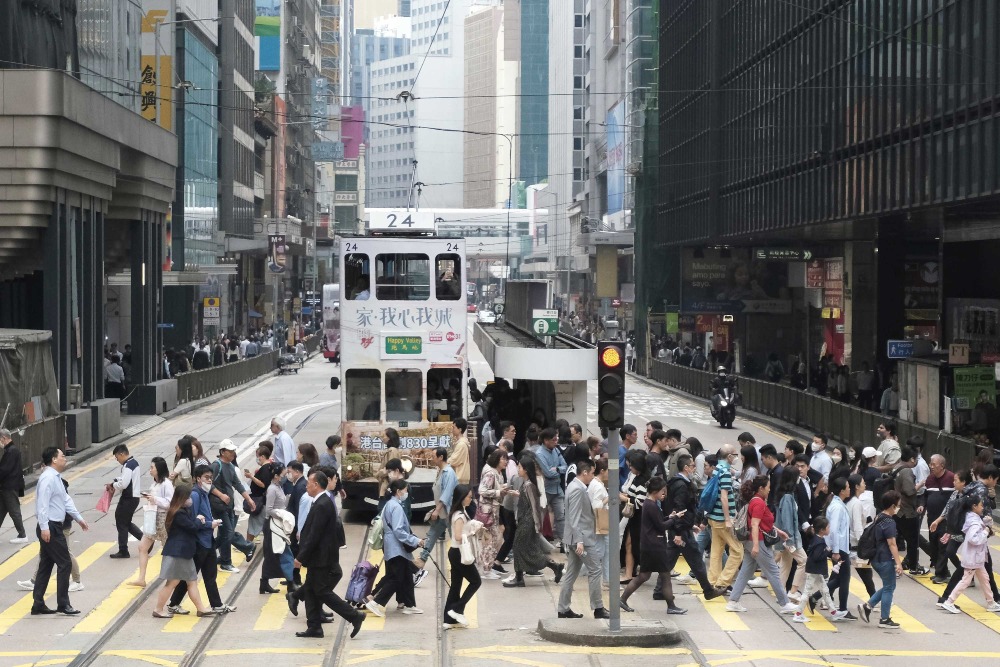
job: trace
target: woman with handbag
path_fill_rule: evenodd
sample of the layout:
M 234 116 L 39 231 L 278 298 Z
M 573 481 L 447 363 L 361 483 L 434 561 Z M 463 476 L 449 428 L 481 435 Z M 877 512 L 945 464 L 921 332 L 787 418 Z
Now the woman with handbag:
M 259 594 L 271 594 L 280 592 L 270 586 L 270 579 L 282 578 L 287 582 L 288 592 L 294 592 L 296 588 L 294 583 L 293 556 L 290 546 L 290 541 L 286 542 L 284 550 L 280 550 L 280 545 L 274 545 L 275 540 L 286 541 L 274 535 L 271 520 L 276 517 L 275 511 L 286 510 L 287 498 L 282 487 L 284 470 L 279 463 L 272 463 L 274 470 L 263 503 L 263 510 L 260 514 L 265 520 L 262 526 L 264 559 L 259 587 Z M 277 552 L 274 547 L 278 546 Z
M 251 542 L 261 533 L 268 518 L 263 510 L 274 474 L 274 464 L 270 460 L 272 450 L 268 447 L 258 446 L 256 453 L 258 469 L 252 473 L 246 467 L 243 472 L 247 482 L 247 486 L 251 498 L 254 502 L 254 511 L 247 511 L 250 507 L 245 503 L 244 510 L 248 515 L 248 519 L 246 539 Z
M 170 479 L 170 473 L 165 459 L 161 457 L 154 457 L 151 461 L 150 474 L 154 482 L 149 491 L 141 494 L 147 503 L 144 513 L 143 536 L 138 547 L 139 557 L 139 574 L 137 579 L 126 583 L 130 587 L 146 588 L 146 571 L 151 551 L 156 540 L 165 545 L 167 537 L 165 522 L 167 511 L 174 493 L 174 487 Z M 148 525 L 148 517 L 153 517 L 154 521 L 152 526 Z
M 453 498 L 461 499 L 451 517 L 451 544 L 448 554 L 451 575 L 450 586 L 445 604 L 443 621 L 445 629 L 469 625 L 464 615 L 464 610 L 481 585 L 481 577 L 476 566 L 476 534 L 482 526 L 478 520 L 469 520 L 467 514 L 468 508 L 472 501 L 472 494 L 469 485 L 460 484 L 456 488 Z M 463 592 L 462 588 L 463 582 L 468 582 Z
M 507 465 L 507 454 L 503 449 L 495 448 L 488 457 L 482 472 L 479 488 L 479 500 L 475 514 L 475 520 L 481 522 L 484 529 L 483 537 L 480 541 L 480 548 L 477 563 L 482 579 L 500 579 L 499 573 L 507 572 L 495 561 L 503 542 L 503 534 L 499 519 L 499 509 L 501 500 L 506 495 L 507 485 L 502 482 L 502 471 Z
M 642 509 L 647 493 L 646 486 L 650 478 L 646 464 L 646 451 L 632 449 L 626 455 L 626 461 L 629 467 L 630 474 L 620 493 L 622 520 L 627 520 L 625 528 L 621 533 L 623 537 L 621 547 L 620 560 L 625 566 L 625 579 L 620 582 L 626 586 L 637 573 L 641 555 L 640 548 L 640 537 L 642 521 Z
M 536 572 L 546 567 L 552 570 L 557 584 L 561 581 L 564 566 L 548 558 L 552 548 L 541 534 L 543 520 L 538 487 L 535 482 L 537 478 L 537 465 L 535 456 L 526 449 L 522 451 L 518 467 L 518 474 L 524 481 L 520 493 L 517 511 L 517 528 L 514 539 L 514 560 L 515 574 L 513 580 L 504 581 L 503 587 L 525 587 L 524 572 Z
M 746 521 L 747 537 L 743 540 L 744 554 L 742 563 L 725 610 L 735 612 L 746 612 L 746 608 L 739 604 L 739 600 L 758 566 L 774 592 L 780 607 L 780 613 L 793 614 L 800 608 L 788 599 L 772 550 L 774 545 L 789 538 L 788 534 L 775 526 L 775 518 L 766 503 L 770 489 L 770 478 L 765 475 L 760 475 L 741 486 L 741 494 L 747 506 Z M 741 526 L 736 526 L 738 534 Z

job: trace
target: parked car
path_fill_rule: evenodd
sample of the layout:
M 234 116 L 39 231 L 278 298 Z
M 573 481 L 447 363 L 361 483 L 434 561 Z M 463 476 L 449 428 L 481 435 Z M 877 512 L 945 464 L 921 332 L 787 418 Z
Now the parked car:
M 486 309 L 478 311 L 478 323 L 485 323 L 494 324 L 496 320 L 495 314 L 491 310 Z

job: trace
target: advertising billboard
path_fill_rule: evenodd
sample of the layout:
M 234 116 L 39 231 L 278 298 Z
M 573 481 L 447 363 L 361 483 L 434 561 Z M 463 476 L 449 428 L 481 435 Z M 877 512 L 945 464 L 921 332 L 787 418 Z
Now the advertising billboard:
M 174 33 L 172 29 L 175 18 L 173 0 L 143 0 L 142 6 L 143 16 L 141 22 L 140 55 L 140 113 L 146 119 L 157 123 L 166 130 L 173 131 L 173 75 Z
M 281 0 L 256 0 L 256 16 L 254 26 L 254 31 L 257 60 L 256 69 L 260 71 L 278 71 L 280 67 L 281 43 Z
M 607 140 L 607 214 L 613 214 L 622 211 L 624 206 L 625 184 L 625 137 L 624 104 L 619 102 L 608 112 L 606 124 Z
M 752 260 L 747 248 L 720 249 L 712 248 L 688 248 L 684 251 L 682 266 L 682 312 L 696 314 L 783 314 L 791 312 L 791 300 L 787 280 L 788 262 Z

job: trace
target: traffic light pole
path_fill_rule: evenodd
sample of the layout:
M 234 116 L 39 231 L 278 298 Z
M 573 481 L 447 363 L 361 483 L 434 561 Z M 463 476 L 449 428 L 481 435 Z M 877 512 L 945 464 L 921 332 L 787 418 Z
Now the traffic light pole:
M 621 630 L 621 618 L 619 582 L 619 568 L 614 567 L 612 563 L 617 563 L 620 551 L 620 497 L 619 457 L 618 453 L 621 442 L 618 429 L 609 428 L 608 433 L 609 507 L 609 524 L 608 528 L 609 546 L 605 566 L 609 568 L 609 611 L 610 615 L 609 624 L 610 632 L 618 634 Z

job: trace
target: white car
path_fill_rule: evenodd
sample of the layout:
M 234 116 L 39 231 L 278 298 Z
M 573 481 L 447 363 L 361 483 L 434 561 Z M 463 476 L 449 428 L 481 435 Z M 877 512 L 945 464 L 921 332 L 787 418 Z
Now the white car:
M 491 310 L 483 309 L 479 310 L 477 315 L 479 323 L 488 323 L 493 324 L 496 320 L 495 314 Z

